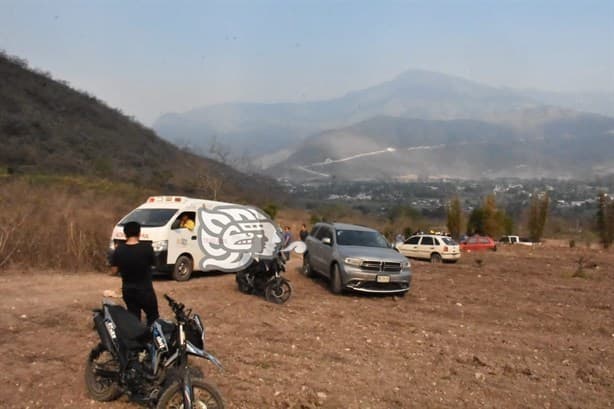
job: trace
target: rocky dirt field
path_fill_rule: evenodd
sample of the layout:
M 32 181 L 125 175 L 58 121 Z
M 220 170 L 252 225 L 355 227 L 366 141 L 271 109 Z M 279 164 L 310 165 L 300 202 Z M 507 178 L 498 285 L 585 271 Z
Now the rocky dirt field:
M 507 247 L 493 253 L 466 253 L 458 264 L 435 265 L 413 260 L 414 277 L 412 291 L 404 297 L 346 295 L 337 297 L 328 292 L 326 280 L 311 280 L 298 273 L 302 257 L 294 255 L 287 274 L 295 289 L 287 305 L 269 304 L 263 299 L 238 293 L 233 275 L 198 276 L 183 284 L 163 279 L 155 282 L 163 316 L 172 316 L 161 296 L 167 292 L 202 314 L 207 327 L 208 347 L 225 365 L 224 373 L 207 363 L 201 365 L 210 380 L 218 385 L 229 408 L 266 409 L 346 408 L 351 409 L 436 408 L 614 408 L 614 251 L 544 246 L 539 248 Z M 11 271 L 0 274 L 0 408 L 139 408 L 124 398 L 112 403 L 97 403 L 87 397 L 82 374 L 87 353 L 97 342 L 91 324 L 91 309 L 99 305 L 105 289 L 119 290 L 119 279 L 100 273 L 64 274 L 60 273 Z M 580 257 L 584 257 L 581 277 L 574 277 Z

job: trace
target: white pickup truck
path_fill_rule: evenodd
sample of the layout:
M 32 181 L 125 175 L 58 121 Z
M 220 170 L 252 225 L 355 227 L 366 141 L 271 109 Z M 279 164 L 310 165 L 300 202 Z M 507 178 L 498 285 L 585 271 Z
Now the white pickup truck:
M 536 244 L 524 238 L 520 238 L 519 236 L 512 235 L 508 235 L 506 236 L 502 236 L 499 241 L 500 243 L 507 244 L 515 244 L 528 246 L 532 246 Z

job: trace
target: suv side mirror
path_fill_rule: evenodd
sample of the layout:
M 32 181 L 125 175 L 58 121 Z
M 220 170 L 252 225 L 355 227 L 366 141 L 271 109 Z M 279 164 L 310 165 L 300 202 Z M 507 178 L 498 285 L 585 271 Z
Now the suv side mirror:
M 322 239 L 322 243 L 327 245 L 331 245 L 332 242 L 330 238 L 329 237 L 325 237 Z

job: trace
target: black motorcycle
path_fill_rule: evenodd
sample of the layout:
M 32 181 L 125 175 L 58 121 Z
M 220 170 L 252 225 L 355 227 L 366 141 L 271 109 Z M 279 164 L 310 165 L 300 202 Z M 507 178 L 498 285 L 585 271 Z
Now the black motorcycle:
M 290 297 L 292 293 L 292 287 L 289 281 L 280 274 L 285 271 L 285 261 L 280 251 L 273 259 L 255 259 L 249 267 L 236 273 L 236 280 L 239 291 L 248 294 L 254 294 L 263 295 L 267 301 L 279 304 L 285 303 Z
M 86 363 L 85 382 L 90 396 L 97 401 L 113 401 L 125 392 L 132 400 L 159 409 L 182 408 L 194 408 L 223 409 L 224 405 L 222 397 L 216 386 L 204 380 L 200 368 L 188 366 L 188 354 L 206 359 L 222 369 L 221 363 L 205 350 L 205 328 L 198 314 L 194 314 L 182 304 L 177 302 L 166 294 L 164 295 L 175 315 L 175 321 L 158 319 L 149 328 L 144 325 L 131 313 L 121 306 L 104 302 L 101 309 L 94 310 L 94 324 L 101 341 L 90 353 Z

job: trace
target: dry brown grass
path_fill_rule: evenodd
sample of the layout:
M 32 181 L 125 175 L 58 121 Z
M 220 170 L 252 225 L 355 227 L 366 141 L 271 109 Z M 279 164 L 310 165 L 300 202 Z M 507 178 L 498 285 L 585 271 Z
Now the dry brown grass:
M 102 189 L 80 184 L 75 181 L 56 181 L 45 183 L 23 178 L 4 178 L 0 183 L 0 268 L 15 266 L 25 266 L 35 269 L 56 269 L 68 271 L 101 270 L 106 268 L 106 253 L 111 229 L 118 219 L 142 199 L 135 199 L 134 194 L 125 194 L 122 190 Z

